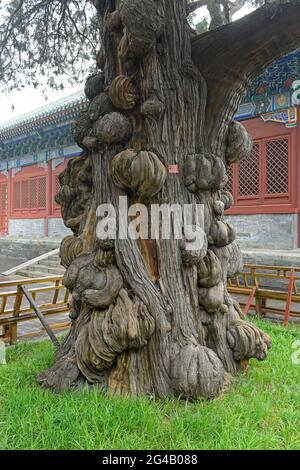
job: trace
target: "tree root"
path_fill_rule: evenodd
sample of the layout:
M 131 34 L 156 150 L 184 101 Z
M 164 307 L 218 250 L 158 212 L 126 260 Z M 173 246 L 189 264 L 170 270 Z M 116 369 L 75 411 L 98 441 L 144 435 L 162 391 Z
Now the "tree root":
M 245 359 L 255 358 L 259 360 L 264 360 L 267 356 L 268 351 L 272 345 L 272 341 L 270 337 L 256 326 L 245 321 L 237 321 L 227 330 L 227 337 L 228 343 L 233 352 L 234 360 L 239 361 Z

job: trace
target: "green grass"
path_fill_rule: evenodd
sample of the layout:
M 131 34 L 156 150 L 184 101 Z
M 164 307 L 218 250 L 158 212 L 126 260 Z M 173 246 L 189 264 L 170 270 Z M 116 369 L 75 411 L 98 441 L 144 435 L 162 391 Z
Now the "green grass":
M 154 401 L 144 397 L 137 399 L 124 399 L 102 395 L 92 390 L 57 395 L 41 389 L 35 382 L 37 372 L 51 365 L 53 358 L 53 348 L 49 342 L 19 345 L 8 350 L 8 364 L 0 367 L 0 449 L 163 449 L 300 449 L 300 365 L 294 365 L 291 359 L 293 342 L 300 339 L 300 328 L 291 326 L 287 329 L 267 322 L 258 322 L 262 328 L 272 336 L 274 344 L 267 361 L 262 362 L 252 361 L 248 376 L 240 376 L 224 395 L 210 401 L 200 400 L 193 403 L 173 399 Z

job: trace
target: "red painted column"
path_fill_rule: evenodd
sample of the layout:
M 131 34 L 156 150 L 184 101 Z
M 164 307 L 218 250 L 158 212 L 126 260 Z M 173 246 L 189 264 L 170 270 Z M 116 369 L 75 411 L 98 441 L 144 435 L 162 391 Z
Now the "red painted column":
M 45 222 L 45 237 L 49 237 L 49 219 L 52 214 L 52 160 L 47 163 L 46 185 L 46 215 L 44 220 Z
M 7 188 L 7 233 L 9 236 L 9 222 L 12 217 L 13 197 L 13 186 L 12 169 L 10 169 L 9 171 L 8 169 Z

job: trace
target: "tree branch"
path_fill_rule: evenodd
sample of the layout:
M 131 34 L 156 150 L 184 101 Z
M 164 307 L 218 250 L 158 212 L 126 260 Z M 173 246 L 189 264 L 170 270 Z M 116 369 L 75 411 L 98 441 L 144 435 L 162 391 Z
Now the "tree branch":
M 216 137 L 225 123 L 232 119 L 241 100 L 253 80 L 271 63 L 299 46 L 300 40 L 300 0 L 290 0 L 289 3 L 267 5 L 235 22 L 204 34 L 192 38 L 192 57 L 195 64 L 206 80 L 208 88 L 208 96 L 206 118 L 209 123 L 208 130 L 212 134 L 209 140 Z M 215 121 L 215 116 L 218 116 L 219 123 Z
M 105 9 L 105 0 L 91 0 L 92 3 L 96 9 L 99 14 L 102 15 Z
M 224 8 L 224 10 L 229 12 L 230 16 L 230 22 L 232 17 L 232 16 L 244 6 L 247 1 L 248 0 L 240 0 L 232 1 L 232 2 L 228 0 L 213 0 L 216 5 L 218 4 L 222 4 Z M 189 2 L 188 9 L 189 14 L 194 12 L 196 10 L 204 6 L 208 6 L 210 2 L 210 0 L 198 0 L 190 3 Z
M 194 2 L 189 4 L 188 6 L 188 10 L 189 14 L 192 13 L 199 8 L 200 8 L 207 5 L 208 4 L 208 0 L 198 0 Z
M 46 79 L 49 86 L 57 88 L 63 88 L 63 81 L 60 75 L 67 75 L 73 83 L 78 81 L 82 71 L 86 69 L 88 63 L 92 63 L 91 53 L 99 44 L 99 27 L 100 21 L 95 20 L 95 13 L 91 0 L 19 0 L 0 8 L 0 15 L 2 19 L 0 26 L 0 84 L 5 90 L 17 87 L 21 88 L 24 84 L 32 83 L 35 87 L 40 84 L 43 88 Z
M 212 30 L 221 26 L 228 23 L 231 20 L 228 18 L 226 18 L 226 10 L 225 8 L 222 12 L 221 6 L 221 2 L 213 0 L 208 0 L 208 2 L 207 6 L 211 20 L 209 30 Z
M 228 2 L 228 4 L 231 17 L 232 16 L 236 13 L 244 6 L 247 1 L 248 0 L 237 0 L 234 2 Z

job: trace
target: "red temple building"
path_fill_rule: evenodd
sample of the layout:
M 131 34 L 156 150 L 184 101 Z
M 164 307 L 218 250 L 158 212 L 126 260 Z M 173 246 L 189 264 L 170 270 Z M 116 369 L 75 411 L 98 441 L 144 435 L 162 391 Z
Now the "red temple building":
M 236 115 L 236 119 L 242 121 L 253 139 L 254 143 L 252 153 L 246 161 L 233 165 L 230 173 L 228 186 L 234 197 L 235 204 L 228 212 L 229 221 L 235 226 L 239 243 L 243 247 L 278 249 L 296 249 L 300 247 L 300 220 L 299 215 L 300 199 L 300 133 L 298 118 L 300 99 L 300 52 L 298 51 L 283 58 L 269 67 L 261 77 L 255 82 L 245 98 Z
M 238 239 L 242 247 L 281 249 L 297 249 L 300 245 L 300 156 L 300 131 L 298 120 L 300 101 L 300 51 L 296 51 L 272 65 L 255 82 L 237 112 L 236 119 L 242 121 L 253 138 L 254 143 L 251 155 L 246 161 L 234 165 L 229 176 L 228 186 L 233 194 L 235 203 L 226 216 L 235 227 Z M 74 94 L 65 99 L 9 122 L 0 125 L 0 236 L 38 238 L 46 237 L 60 238 L 68 232 L 61 220 L 59 208 L 53 198 L 59 186 L 58 175 L 65 167 L 69 158 L 78 155 L 81 150 L 73 141 L 71 131 L 71 124 L 86 106 L 86 98 L 81 94 Z
M 37 239 L 45 237 L 61 238 L 65 233 L 69 233 L 62 221 L 59 207 L 55 202 L 54 197 L 59 187 L 58 176 L 65 168 L 69 158 L 80 154 L 81 150 L 74 142 L 71 131 L 71 125 L 78 115 L 86 106 L 86 98 L 81 94 L 77 93 L 15 120 L 0 125 L 0 235 L 15 237 L 29 237 Z

